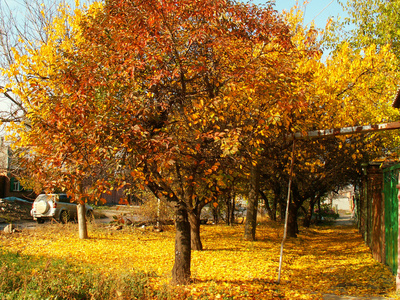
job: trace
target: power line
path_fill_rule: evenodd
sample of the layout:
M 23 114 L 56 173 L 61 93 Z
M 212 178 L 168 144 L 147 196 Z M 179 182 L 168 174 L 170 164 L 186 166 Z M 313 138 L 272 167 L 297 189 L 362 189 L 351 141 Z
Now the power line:
M 332 1 L 324 7 L 312 20 L 313 21 L 326 9 L 334 2 L 334 0 L 330 0 Z

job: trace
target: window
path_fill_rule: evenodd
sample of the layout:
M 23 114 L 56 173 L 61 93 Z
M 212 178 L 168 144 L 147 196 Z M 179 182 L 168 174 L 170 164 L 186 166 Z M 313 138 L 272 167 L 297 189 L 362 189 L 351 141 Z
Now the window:
M 20 191 L 22 190 L 22 186 L 20 184 L 18 180 L 12 177 L 10 180 L 10 190 L 11 192 L 16 191 Z

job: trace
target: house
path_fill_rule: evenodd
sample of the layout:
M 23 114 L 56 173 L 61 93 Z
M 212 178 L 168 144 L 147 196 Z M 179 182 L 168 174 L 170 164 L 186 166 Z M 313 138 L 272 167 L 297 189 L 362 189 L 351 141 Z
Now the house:
M 348 186 L 343 188 L 336 192 L 330 192 L 327 197 L 327 199 L 332 206 L 337 211 L 353 211 L 354 186 L 350 185 Z
M 399 89 L 396 94 L 395 98 L 392 104 L 392 107 L 399 109 L 400 107 L 400 89 Z
M 12 174 L 13 170 L 11 165 L 11 161 L 12 153 L 9 145 L 5 144 L 4 137 L 0 137 L 0 198 L 12 197 L 16 197 L 29 200 L 34 200 L 36 195 L 30 190 L 25 190 L 20 183 Z

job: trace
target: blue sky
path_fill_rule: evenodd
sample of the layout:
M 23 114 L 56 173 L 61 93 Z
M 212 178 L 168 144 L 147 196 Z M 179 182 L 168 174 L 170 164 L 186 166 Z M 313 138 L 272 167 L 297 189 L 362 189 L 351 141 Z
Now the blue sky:
M 315 24 L 318 28 L 324 28 L 328 19 L 332 16 L 335 20 L 339 15 L 342 19 L 346 16 L 342 9 L 341 5 L 339 4 L 338 0 L 308 0 L 309 4 L 303 5 L 303 0 L 275 0 L 275 6 L 276 10 L 281 11 L 284 9 L 288 10 L 296 4 L 296 2 L 299 2 L 301 8 L 304 12 L 304 17 L 305 25 L 309 25 L 313 19 Z M 253 0 L 253 3 L 260 4 L 265 3 L 265 0 Z
M 274 1 L 276 10 L 281 11 L 284 9 L 288 10 L 296 4 L 296 2 L 299 2 L 302 9 L 305 13 L 305 25 L 309 25 L 310 22 L 314 19 L 316 26 L 320 28 L 324 28 L 327 20 L 331 17 L 337 18 L 339 14 L 342 18 L 346 16 L 345 15 L 340 4 L 339 5 L 338 0 L 308 0 L 308 4 L 304 6 L 303 4 L 303 0 L 271 0 L 272 2 Z M 8 3 L 12 7 L 16 7 L 20 6 L 23 2 L 23 0 L 0 0 L 2 2 Z M 251 0 L 257 4 L 261 4 L 266 2 L 266 0 Z M 65 0 L 68 2 L 74 0 Z

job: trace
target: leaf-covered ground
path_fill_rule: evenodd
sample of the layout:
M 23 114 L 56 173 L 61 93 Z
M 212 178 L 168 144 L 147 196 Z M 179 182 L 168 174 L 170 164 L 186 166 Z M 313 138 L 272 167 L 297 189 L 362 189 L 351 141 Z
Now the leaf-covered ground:
M 276 284 L 278 273 L 280 246 L 283 232 L 282 226 L 271 223 L 257 227 L 257 242 L 243 241 L 243 226 L 202 226 L 202 237 L 205 251 L 193 251 L 192 260 L 192 275 L 193 281 L 189 286 L 175 288 L 175 292 L 183 298 L 200 299 L 321 299 L 323 294 L 342 294 L 356 296 L 370 296 L 374 295 L 395 297 L 395 278 L 385 266 L 375 261 L 355 227 L 316 227 L 309 229 L 302 229 L 298 238 L 286 240 L 281 285 Z M 152 274 L 151 281 L 155 289 L 168 285 L 174 260 L 174 231 L 172 227 L 161 233 L 152 232 L 150 229 L 126 228 L 118 232 L 95 225 L 89 228 L 91 238 L 87 240 L 78 240 L 76 231 L 77 224 L 69 224 L 66 226 L 50 225 L 36 231 L 26 231 L 12 235 L 0 234 L 0 248 L 21 254 L 42 257 L 44 262 L 50 258 L 60 258 L 73 263 L 79 262 L 77 272 L 82 268 L 86 273 L 88 267 L 107 276 L 120 273 L 144 271 Z M 41 273 L 39 264 L 37 269 L 32 269 L 32 274 Z

